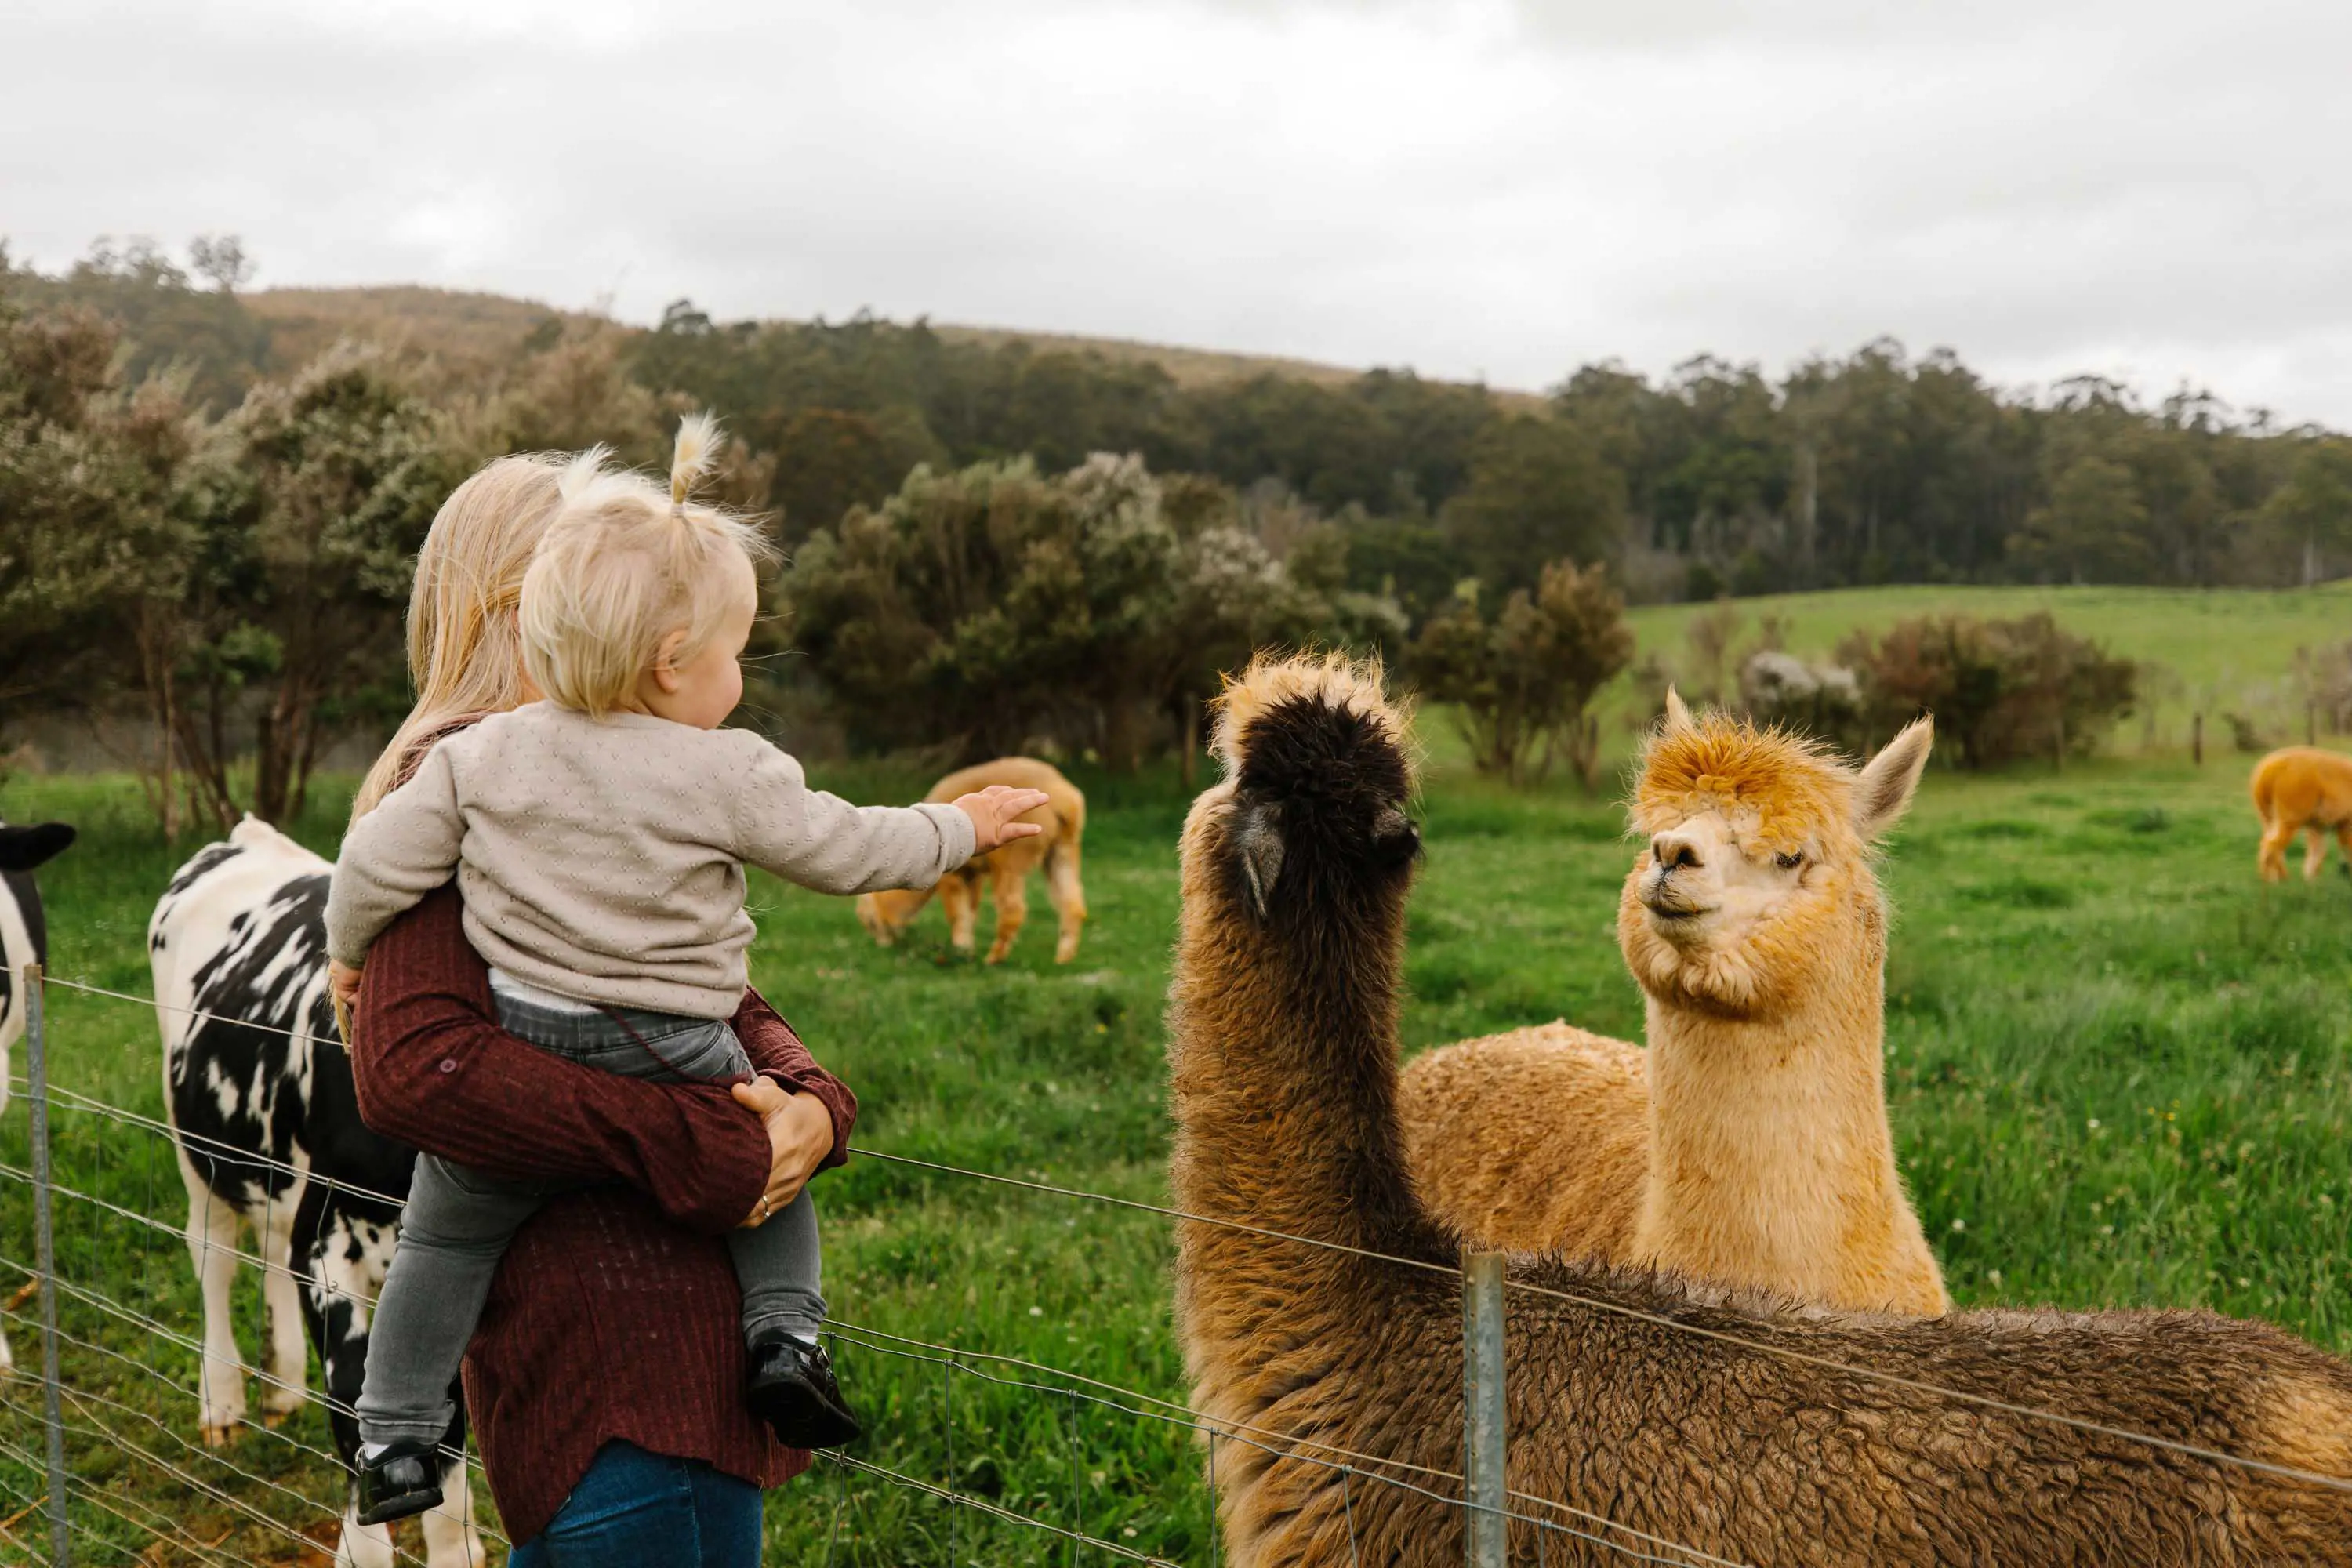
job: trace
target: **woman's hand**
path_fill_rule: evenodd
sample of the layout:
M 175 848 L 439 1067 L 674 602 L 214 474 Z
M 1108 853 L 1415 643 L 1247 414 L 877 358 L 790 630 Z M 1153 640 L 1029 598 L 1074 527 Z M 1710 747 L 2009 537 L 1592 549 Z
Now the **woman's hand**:
M 833 1122 L 823 1103 L 814 1096 L 787 1090 L 766 1077 L 757 1077 L 751 1082 L 731 1087 L 735 1100 L 761 1117 L 771 1144 L 772 1166 L 764 1194 L 751 1214 L 741 1222 L 742 1227 L 756 1227 L 791 1204 L 834 1146 Z

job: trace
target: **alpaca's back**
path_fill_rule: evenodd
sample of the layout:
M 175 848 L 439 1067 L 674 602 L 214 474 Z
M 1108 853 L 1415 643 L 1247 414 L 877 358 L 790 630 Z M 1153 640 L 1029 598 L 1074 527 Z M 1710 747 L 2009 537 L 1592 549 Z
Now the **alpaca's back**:
M 2293 828 L 2308 824 L 2330 827 L 2352 821 L 2352 757 L 2314 747 L 2291 747 L 2270 752 L 2254 766 L 2250 788 L 2256 809 L 2265 822 Z
M 1046 805 L 1021 816 L 1018 821 L 1038 823 L 1045 830 L 1037 836 L 1014 841 L 977 859 L 974 864 L 1003 864 L 1026 870 L 1076 847 L 1082 839 L 1086 817 L 1085 795 L 1052 764 L 1034 758 L 1012 755 L 972 765 L 942 777 L 925 797 L 927 803 L 943 804 L 994 785 L 1042 790 L 1049 798 Z
M 1422 1201 L 1442 1222 L 1488 1247 L 1619 1262 L 1631 1257 L 1649 1159 L 1649 1092 L 1642 1047 L 1557 1022 L 1454 1044 L 1418 1057 L 1404 1068 L 1399 1106 L 1409 1170 Z

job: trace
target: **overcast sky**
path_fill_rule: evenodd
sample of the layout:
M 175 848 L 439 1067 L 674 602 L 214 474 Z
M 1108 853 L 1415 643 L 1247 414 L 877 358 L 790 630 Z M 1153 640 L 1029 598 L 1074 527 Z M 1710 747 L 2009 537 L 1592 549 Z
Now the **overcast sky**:
M 60 268 L 99 235 L 239 233 L 270 284 L 411 281 L 498 290 L 647 321 L 680 295 L 721 316 L 880 314 L 1113 335 L 1546 387 L 1580 363 L 1612 357 L 1655 374 L 1700 351 L 1783 367 L 1886 332 L 1920 350 L 1940 343 L 2010 385 L 2101 372 L 2158 397 L 2188 381 L 2287 419 L 2352 422 L 2352 4 L 2130 0 L 1612 0 L 1607 4 L 1318 4 L 1308 0 L 971 0 L 945 4 L 613 4 L 606 0 L 0 0 L 0 231 L 18 258 Z

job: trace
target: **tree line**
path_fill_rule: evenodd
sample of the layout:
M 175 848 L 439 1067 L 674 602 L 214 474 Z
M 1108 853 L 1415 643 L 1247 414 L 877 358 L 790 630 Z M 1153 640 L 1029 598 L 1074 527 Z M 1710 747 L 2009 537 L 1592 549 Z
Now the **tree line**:
M 323 741 L 397 710 L 406 696 L 398 631 L 410 562 L 441 496 L 477 464 L 502 451 L 612 443 L 629 461 L 656 460 L 679 411 L 715 407 L 734 434 L 723 499 L 772 515 L 793 562 L 775 587 L 773 708 L 828 713 L 854 745 L 978 752 L 1042 740 L 1125 762 L 1181 741 L 1221 668 L 1272 640 L 1380 647 L 1487 726 L 1473 739 L 1484 763 L 1510 775 L 1593 764 L 1586 703 L 1630 658 L 1622 604 L 1882 582 L 2299 583 L 2352 567 L 2352 442 L 2181 395 L 2149 408 L 2112 383 L 2074 382 L 2040 399 L 2000 392 L 1943 352 L 1915 359 L 1887 341 L 1780 377 L 1702 357 L 1658 382 L 1609 363 L 1578 369 L 1541 400 L 1382 370 L 1336 383 L 1271 374 L 1190 385 L 1150 361 L 940 333 L 923 321 L 718 322 L 682 301 L 648 331 L 551 313 L 485 368 L 391 343 L 347 342 L 290 365 L 241 291 L 252 267 L 235 239 L 205 239 L 182 266 L 151 244 L 105 245 L 58 275 L 0 261 L 0 749 L 9 715 L 62 704 L 142 710 L 159 737 L 158 808 L 220 818 L 296 810 Z M 1951 634 L 1937 645 L 1952 668 L 2028 658 Z

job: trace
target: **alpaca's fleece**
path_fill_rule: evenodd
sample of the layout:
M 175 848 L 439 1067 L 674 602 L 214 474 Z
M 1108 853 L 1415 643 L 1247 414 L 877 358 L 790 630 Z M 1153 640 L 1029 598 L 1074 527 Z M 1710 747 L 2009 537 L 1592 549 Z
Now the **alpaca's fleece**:
M 1506 1291 L 1509 1472 L 1513 1511 L 1583 1532 L 1510 1531 L 1514 1563 L 1616 1563 L 1659 1539 L 1759 1568 L 1902 1568 L 1950 1564 L 2341 1564 L 2352 1538 L 2352 1492 L 1876 1381 L 1845 1365 L 2352 1481 L 2352 1369 L 2273 1329 L 2200 1313 L 1968 1313 L 1922 1320 L 1796 1310 L 1642 1274 L 1522 1259 Z M 1417 855 L 1402 724 L 1361 672 L 1350 686 L 1304 680 L 1247 711 L 1229 734 L 1232 776 L 1200 796 L 1182 836 L 1180 934 L 1171 986 L 1171 1193 L 1178 1221 L 1177 1320 L 1196 1407 L 1207 1414 L 1226 1558 L 1239 1568 L 1360 1563 L 1435 1568 L 1462 1560 L 1461 1464 L 1462 1313 L 1455 1240 L 1416 1203 L 1402 1165 L 1395 1068 L 1406 903 Z M 1367 1258 L 1227 1228 L 1221 1219 L 1384 1254 Z
M 1643 835 L 1654 834 L 1696 816 L 1717 813 L 1742 838 L 1775 852 L 1800 850 L 1819 835 L 1840 840 L 1840 847 L 1855 847 L 1850 822 L 1854 774 L 1815 742 L 1782 731 L 1763 730 L 1712 711 L 1683 723 L 1668 723 L 1653 735 L 1645 749 L 1633 803 L 1633 826 Z
M 1383 666 L 1378 658 L 1357 660 L 1339 652 L 1286 658 L 1258 655 L 1240 679 L 1230 679 L 1214 703 L 1216 720 L 1211 745 L 1230 775 L 1240 769 L 1242 741 L 1255 721 L 1280 706 L 1314 701 L 1361 718 L 1394 745 L 1411 780 L 1418 756 L 1410 730 L 1410 706 L 1387 697 Z
M 977 915 L 984 885 L 993 889 L 997 906 L 996 931 L 985 962 L 998 963 L 1007 955 L 1026 921 L 1026 880 L 1042 865 L 1059 926 L 1055 961 L 1067 963 L 1076 956 L 1087 914 L 1079 868 L 1087 810 L 1084 794 L 1056 768 L 1038 759 L 1003 757 L 962 769 L 941 778 L 924 797 L 927 803 L 944 804 L 997 784 L 1041 790 L 1049 799 L 1015 820 L 1037 825 L 1043 831 L 978 856 L 929 889 L 887 889 L 858 896 L 854 909 L 860 922 L 878 944 L 890 947 L 936 893 L 946 910 L 951 945 L 965 953 L 974 949 Z
M 2352 873 L 2352 757 L 2310 746 L 2274 751 L 2257 763 L 2250 780 L 2251 795 L 2263 827 L 2258 851 L 2258 869 L 2265 881 L 2285 879 L 2284 851 L 2297 831 L 2308 832 L 2304 874 L 2306 880 L 2315 879 L 2325 858 L 2327 833 L 2332 830 L 2344 854 L 2347 871 Z
M 1415 1182 L 1435 1211 L 1485 1245 L 1674 1268 L 1688 1276 L 1832 1307 L 1934 1315 L 1948 1308 L 1938 1265 L 1901 1184 L 1884 1103 L 1882 990 L 1886 923 L 1872 863 L 1871 837 L 1902 811 L 1929 733 L 1911 731 L 1859 773 L 1803 739 L 1680 708 L 1649 744 L 1632 807 L 1635 826 L 1654 841 L 1639 854 L 1622 891 L 1618 931 L 1627 964 L 1646 993 L 1649 1051 L 1559 1025 L 1450 1046 L 1408 1068 L 1402 1108 Z M 1656 856 L 1660 845 L 1677 845 L 1699 862 L 1678 875 L 1702 882 L 1695 897 L 1662 892 Z M 1686 904 L 1709 906 L 1704 917 L 1674 914 Z

